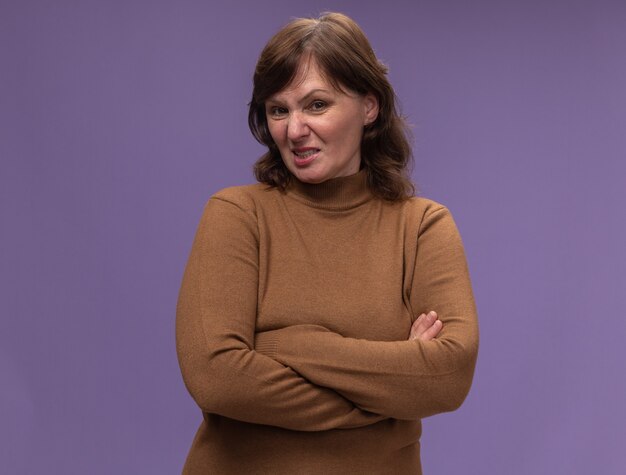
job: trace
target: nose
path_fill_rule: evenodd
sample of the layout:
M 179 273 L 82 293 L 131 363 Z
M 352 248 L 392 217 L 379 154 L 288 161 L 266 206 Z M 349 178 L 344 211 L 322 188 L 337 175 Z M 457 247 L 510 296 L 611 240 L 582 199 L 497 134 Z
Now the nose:
M 287 136 L 289 140 L 293 142 L 297 142 L 308 135 L 310 131 L 306 118 L 299 112 L 294 112 L 289 115 L 287 126 Z

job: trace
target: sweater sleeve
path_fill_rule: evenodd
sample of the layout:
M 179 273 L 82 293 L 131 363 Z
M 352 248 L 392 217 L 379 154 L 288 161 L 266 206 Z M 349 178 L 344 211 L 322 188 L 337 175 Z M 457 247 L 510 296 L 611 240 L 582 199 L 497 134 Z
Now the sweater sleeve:
M 430 341 L 373 341 L 344 337 L 319 325 L 298 325 L 261 333 L 256 336 L 257 350 L 292 368 L 310 381 L 335 390 L 364 410 L 399 419 L 411 420 L 457 409 L 466 397 L 472 381 L 478 349 L 478 331 L 477 318 L 465 255 L 460 237 L 454 222 L 447 209 L 439 207 L 426 213 L 420 225 L 414 273 L 410 288 L 410 300 L 414 318 L 421 313 L 436 310 L 444 326 L 437 338 Z
M 309 431 L 357 427 L 374 423 L 384 418 L 356 408 L 354 404 L 333 390 L 315 385 L 284 365 L 253 350 L 257 304 L 258 272 L 258 230 L 253 212 L 226 200 L 214 197 L 206 205 L 192 248 L 185 271 L 178 299 L 176 325 L 176 347 L 183 379 L 188 390 L 203 412 L 213 413 L 246 422 L 271 425 L 294 430 Z

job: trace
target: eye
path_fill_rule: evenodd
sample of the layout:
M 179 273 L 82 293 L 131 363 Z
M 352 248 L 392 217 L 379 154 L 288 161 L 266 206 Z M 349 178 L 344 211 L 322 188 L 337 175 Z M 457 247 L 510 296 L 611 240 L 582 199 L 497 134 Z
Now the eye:
M 326 107 L 327 106 L 326 102 L 320 100 L 316 100 L 312 102 L 310 106 L 309 106 L 311 110 L 315 112 L 319 112 L 323 111 Z
M 286 109 L 283 107 L 273 106 L 269 108 L 269 115 L 273 118 L 280 118 L 284 116 L 288 113 Z

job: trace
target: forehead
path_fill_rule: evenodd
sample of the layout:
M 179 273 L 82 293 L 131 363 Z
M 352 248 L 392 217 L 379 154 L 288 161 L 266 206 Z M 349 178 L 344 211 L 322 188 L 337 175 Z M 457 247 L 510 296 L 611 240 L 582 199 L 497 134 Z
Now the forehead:
M 285 87 L 268 98 L 270 100 L 278 101 L 305 95 L 313 90 L 323 90 L 332 93 L 342 93 L 332 82 L 328 80 L 326 75 L 318 65 L 316 60 L 311 55 L 306 58 L 303 58 L 300 62 L 292 80 Z

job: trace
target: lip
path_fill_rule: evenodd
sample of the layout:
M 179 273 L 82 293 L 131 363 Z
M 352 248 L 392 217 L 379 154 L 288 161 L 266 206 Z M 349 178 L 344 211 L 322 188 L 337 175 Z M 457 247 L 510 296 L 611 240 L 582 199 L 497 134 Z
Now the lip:
M 299 167 L 304 167 L 308 165 L 312 162 L 318 157 L 320 150 L 315 147 L 301 147 L 292 149 L 294 164 Z M 317 150 L 317 152 L 310 155 L 304 158 L 298 156 L 297 154 L 301 154 L 312 150 Z

